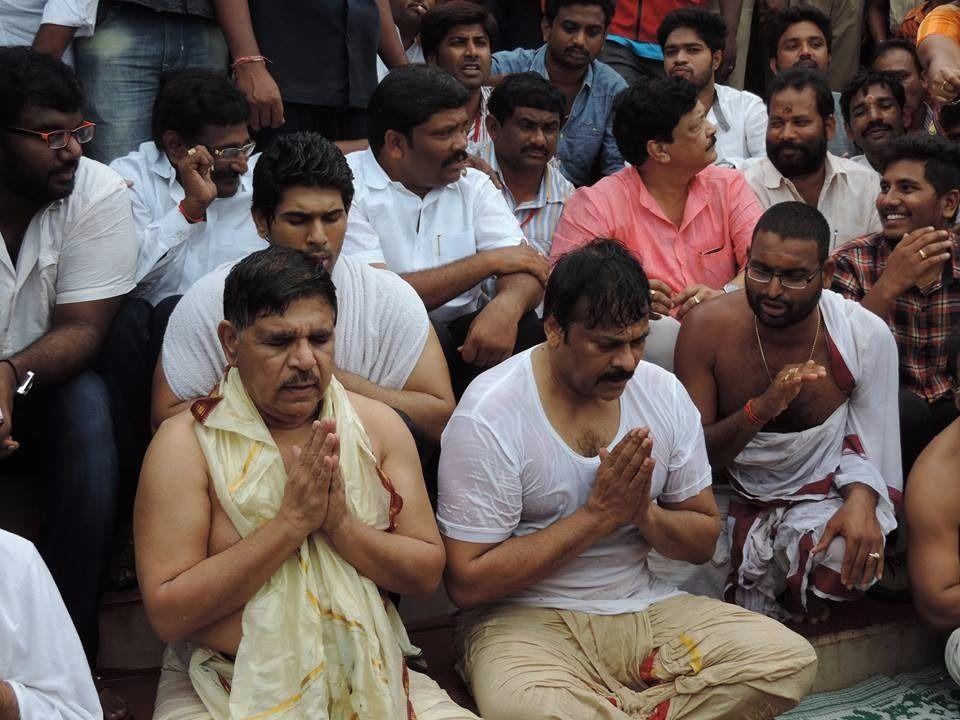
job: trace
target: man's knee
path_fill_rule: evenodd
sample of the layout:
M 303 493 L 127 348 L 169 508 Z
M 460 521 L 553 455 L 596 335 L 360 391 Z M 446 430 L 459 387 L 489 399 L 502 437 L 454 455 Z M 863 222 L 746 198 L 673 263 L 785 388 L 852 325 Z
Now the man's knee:
M 87 371 L 71 379 L 52 391 L 51 405 L 49 409 L 49 430 L 82 447 L 86 447 L 103 442 L 113 442 L 109 395 L 105 382 L 97 372 Z
M 578 706 L 572 693 L 567 689 L 517 681 L 510 680 L 495 686 L 491 684 L 488 692 L 475 695 L 480 715 L 485 720 L 556 720 L 578 717 L 587 718 L 595 715 L 588 706 L 582 705 L 572 711 L 571 706 Z

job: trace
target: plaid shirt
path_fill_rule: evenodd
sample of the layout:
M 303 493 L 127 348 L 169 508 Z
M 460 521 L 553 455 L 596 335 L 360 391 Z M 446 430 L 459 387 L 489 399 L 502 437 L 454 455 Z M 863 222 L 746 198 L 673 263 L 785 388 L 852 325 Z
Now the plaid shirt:
M 947 375 L 947 341 L 952 329 L 960 329 L 960 240 L 954 246 L 952 264 L 946 264 L 941 280 L 925 294 L 914 286 L 898 297 L 887 319 L 899 349 L 901 386 L 932 403 L 954 392 L 956 380 Z M 859 301 L 870 291 L 886 268 L 893 247 L 880 232 L 851 241 L 835 252 L 836 269 L 831 288 L 848 298 Z

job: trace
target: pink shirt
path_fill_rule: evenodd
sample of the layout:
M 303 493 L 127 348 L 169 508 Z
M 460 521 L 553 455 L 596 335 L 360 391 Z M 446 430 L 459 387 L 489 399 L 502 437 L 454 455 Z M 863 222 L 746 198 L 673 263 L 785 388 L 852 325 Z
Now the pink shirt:
M 696 284 L 703 284 L 718 290 L 736 276 L 745 265 L 754 227 L 762 212 L 756 197 L 738 170 L 709 166 L 694 177 L 690 184 L 682 222 L 679 228 L 668 220 L 657 202 L 648 191 L 635 168 L 628 167 L 602 179 L 592 186 L 578 188 L 568 200 L 554 235 L 550 258 L 553 263 L 564 253 L 577 248 L 597 237 L 613 238 L 623 243 L 641 262 L 649 278 L 664 281 L 676 292 Z

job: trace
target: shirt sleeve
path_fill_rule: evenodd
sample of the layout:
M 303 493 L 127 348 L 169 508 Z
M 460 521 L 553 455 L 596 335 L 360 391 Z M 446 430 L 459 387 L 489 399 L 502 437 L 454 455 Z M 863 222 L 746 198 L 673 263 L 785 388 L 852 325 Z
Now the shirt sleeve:
M 439 464 L 437 521 L 442 535 L 457 540 L 486 544 L 502 542 L 510 537 L 519 524 L 522 506 L 522 491 L 519 462 L 510 456 L 487 425 L 467 416 L 454 414 L 442 436 L 442 450 Z
M 667 481 L 658 499 L 670 503 L 678 503 L 696 495 L 712 483 L 712 473 L 707 454 L 700 413 L 679 381 L 669 375 L 673 382 L 673 420 L 675 431 L 673 447 L 670 456 Z
M 766 156 L 766 135 L 768 123 L 768 116 L 767 109 L 762 99 L 751 93 L 744 93 L 747 97 L 744 110 L 745 115 L 744 126 L 747 154 L 747 158 L 762 158 Z
M 380 239 L 369 220 L 361 203 L 355 201 L 349 210 L 347 226 L 342 251 L 343 255 L 352 257 L 360 262 L 368 264 L 381 264 L 386 265 L 386 260 L 381 246 Z
M 758 220 L 762 214 L 762 210 L 755 194 L 740 172 L 734 171 L 728 192 L 730 240 L 734 250 L 737 270 L 738 274 L 746 266 L 754 229 Z
M 960 9 L 950 5 L 943 5 L 932 10 L 921 23 L 917 32 L 916 41 L 917 46 L 927 37 L 933 35 L 940 35 L 945 36 L 956 42 L 960 43 Z
M 137 240 L 131 212 L 131 205 L 125 182 L 117 175 L 109 181 L 112 185 L 101 198 L 91 203 L 68 229 L 59 260 L 56 291 L 56 304 L 65 304 L 106 299 L 126 294 L 134 287 L 137 256 Z
M 202 278 L 189 289 L 177 304 L 169 319 L 163 340 L 161 358 L 164 375 L 173 394 L 180 400 L 194 399 L 208 395 L 219 380 L 227 363 L 217 335 L 217 326 L 223 318 L 223 285 L 225 274 L 219 270 Z
M 517 219 L 508 206 L 501 191 L 497 189 L 489 178 L 478 171 L 471 170 L 467 172 L 476 173 L 480 176 L 476 186 L 476 200 L 474 204 L 474 228 L 477 252 L 518 245 L 523 240 L 524 235 Z
M 96 22 L 98 5 L 97 0 L 48 0 L 44 6 L 41 24 L 51 24 L 76 28 L 75 36 L 89 36 L 93 34 Z
M 865 292 L 859 267 L 855 259 L 856 249 L 848 245 L 838 249 L 834 255 L 835 268 L 832 280 L 831 288 L 850 300 L 859 301 L 865 296 Z
M 581 247 L 596 237 L 609 237 L 614 236 L 607 213 L 594 200 L 595 191 L 591 188 L 579 188 L 568 198 L 554 233 L 550 256 L 551 264 L 555 264 L 559 257 L 566 253 Z
M 94 720 L 102 717 L 99 701 L 77 633 L 51 576 L 36 550 L 31 547 L 28 563 L 17 585 L 27 596 L 4 607 L 2 615 L 14 623 L 13 632 L 8 634 L 3 627 L 4 643 L 10 643 L 11 667 L 0 669 L 16 695 L 21 720 Z
M 610 175 L 624 168 L 624 160 L 613 132 L 613 122 L 614 118 L 613 101 L 616 95 L 628 86 L 626 82 L 619 74 L 613 73 L 615 76 L 611 85 L 610 108 L 607 116 L 602 145 L 602 151 L 601 162 L 603 170 L 603 175 Z
M 530 69 L 530 57 L 531 51 L 522 48 L 518 48 L 513 50 L 501 51 L 493 54 L 492 59 L 491 74 L 511 74 L 525 71 Z

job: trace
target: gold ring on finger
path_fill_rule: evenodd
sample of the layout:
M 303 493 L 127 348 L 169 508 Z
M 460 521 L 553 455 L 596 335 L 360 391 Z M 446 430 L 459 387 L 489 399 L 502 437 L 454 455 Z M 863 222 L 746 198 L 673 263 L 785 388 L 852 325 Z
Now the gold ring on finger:
M 925 261 L 927 259 L 927 255 L 923 249 L 919 249 L 918 252 L 921 258 L 921 259 Z
M 872 560 L 879 561 L 881 558 L 881 554 L 878 552 L 871 552 L 866 556 L 870 559 L 874 559 Z
M 187 150 L 187 156 L 191 156 L 195 155 L 197 151 L 195 147 L 192 147 Z
M 699 305 L 701 301 L 701 300 L 698 296 L 694 295 L 693 297 L 693 301 L 694 299 L 696 305 Z

